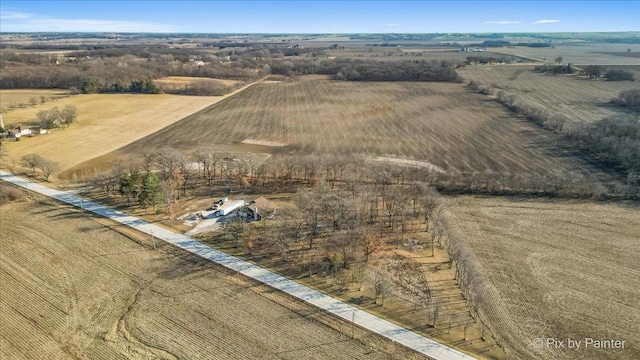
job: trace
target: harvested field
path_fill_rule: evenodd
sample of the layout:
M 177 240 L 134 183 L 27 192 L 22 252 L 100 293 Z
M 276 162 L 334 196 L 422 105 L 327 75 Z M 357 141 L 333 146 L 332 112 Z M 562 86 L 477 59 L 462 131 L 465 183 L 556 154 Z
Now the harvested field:
M 30 108 L 34 106 L 29 102 L 33 98 L 37 99 L 37 103 L 36 107 L 47 107 L 48 105 L 41 105 L 41 98 L 45 96 L 45 101 L 48 103 L 53 100 L 61 99 L 70 95 L 68 91 L 57 89 L 46 90 L 26 89 L 13 90 L 9 89 L 0 89 L 0 114 L 14 109 L 26 107 Z
M 626 52 L 603 52 L 602 54 L 615 56 L 619 56 L 636 58 L 640 58 L 640 52 L 637 51 L 633 52 L 628 51 Z
M 340 58 L 347 58 L 365 60 L 388 61 L 407 61 L 411 60 L 428 61 L 447 61 L 457 63 L 464 63 L 468 56 L 478 55 L 478 53 L 461 52 L 458 48 L 451 48 L 419 46 L 407 48 L 391 47 L 366 47 L 349 47 L 339 50 L 330 50 L 325 52 L 331 57 Z M 502 57 L 505 55 L 491 52 L 481 52 L 483 56 Z
M 559 136 L 541 130 L 527 121 L 510 113 L 485 96 L 468 91 L 463 84 L 439 83 L 372 82 L 344 82 L 324 79 L 316 76 L 278 84 L 258 84 L 237 96 L 184 119 L 119 150 L 111 156 L 133 156 L 149 149 L 169 145 L 182 150 L 192 150 L 199 147 L 224 150 L 231 145 L 250 145 L 240 143 L 249 139 L 290 145 L 284 149 L 291 153 L 341 154 L 360 154 L 426 162 L 446 171 L 472 171 L 527 172 L 546 173 L 555 169 L 569 169 L 585 173 L 594 171 L 582 161 L 573 157 L 570 150 L 562 150 L 563 143 Z
M 621 91 L 638 88 L 638 83 L 629 81 L 619 81 L 615 82 L 600 80 L 595 81 L 572 75 L 548 75 L 534 72 L 532 66 L 496 65 L 473 65 L 458 69 L 459 74 L 467 81 L 474 80 L 481 84 L 485 84 L 495 88 L 520 97 L 526 103 L 544 108 L 548 110 L 563 114 L 577 122 L 592 122 L 622 112 L 619 108 L 607 104 L 611 99 L 616 98 Z
M 180 94 L 190 87 L 206 88 L 210 93 L 204 93 L 208 95 L 215 94 L 223 94 L 238 88 L 238 87 L 242 86 L 243 82 L 235 80 L 217 79 L 202 77 L 194 77 L 172 76 L 154 80 L 154 82 L 162 92 L 165 92 L 175 94 Z
M 119 233 L 113 230 L 114 225 L 103 219 L 96 219 L 63 205 L 45 200 L 11 204 L 1 207 L 3 221 L 13 225 L 1 227 L 0 278 L 3 287 L 0 299 L 0 359 L 121 358 L 207 359 L 211 358 L 242 359 L 255 358 L 304 359 L 358 358 L 386 359 L 397 354 L 375 351 L 365 334 L 356 341 L 314 320 L 323 316 L 313 309 L 282 296 L 266 288 L 225 273 L 211 263 L 167 245 L 151 250 L 146 240 L 118 226 Z
M 640 296 L 640 209 L 637 204 L 547 201 L 531 199 L 458 197 L 449 201 L 448 234 L 459 239 L 471 250 L 480 281 L 482 298 L 481 315 L 488 320 L 501 343 L 506 346 L 508 358 L 539 359 L 640 359 L 640 311 L 638 307 Z M 583 340 L 581 349 L 556 349 L 552 346 L 537 349 L 532 345 L 535 338 L 549 338 Z M 626 340 L 625 349 L 597 349 L 592 346 L 585 348 L 585 338 Z
M 216 79 L 204 77 L 195 77 L 175 76 L 171 76 L 154 80 L 155 83 L 159 85 L 170 86 L 179 86 L 183 87 L 190 84 L 194 82 L 201 81 L 210 82 L 227 86 L 233 86 L 241 83 L 241 81 L 225 79 Z
M 539 48 L 527 47 L 501 48 L 490 48 L 492 52 L 525 57 L 541 61 L 545 60 L 551 62 L 559 56 L 563 57 L 563 64 L 570 63 L 576 65 L 638 65 L 638 59 L 630 56 L 619 56 L 618 53 L 626 53 L 629 48 L 634 52 L 639 50 L 638 44 L 628 44 L 622 43 L 618 44 L 588 43 L 561 44 L 556 44 L 552 47 Z

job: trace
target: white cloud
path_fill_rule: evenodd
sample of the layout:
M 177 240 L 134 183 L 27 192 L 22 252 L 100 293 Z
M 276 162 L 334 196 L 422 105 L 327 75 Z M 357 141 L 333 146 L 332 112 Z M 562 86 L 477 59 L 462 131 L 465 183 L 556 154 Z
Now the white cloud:
M 560 21 L 561 20 L 549 19 L 542 19 L 544 20 L 539 20 L 533 23 L 534 24 L 544 24 L 555 23 L 559 23 Z
M 500 21 L 486 21 L 483 23 L 488 24 L 496 24 L 505 25 L 516 24 L 520 24 L 520 21 L 515 21 L 504 20 Z
M 162 24 L 140 21 L 129 21 L 98 19 L 76 19 L 54 18 L 40 16 L 36 14 L 13 12 L 1 12 L 0 17 L 2 20 L 2 31 L 5 32 L 165 32 L 176 31 L 172 27 Z
M 396 26 L 399 24 L 395 23 L 389 23 L 385 24 L 385 26 Z
M 7 11 L 4 11 L 0 12 L 0 19 L 6 19 L 4 20 L 13 19 L 24 19 L 30 17 L 31 15 L 27 13 L 17 12 Z

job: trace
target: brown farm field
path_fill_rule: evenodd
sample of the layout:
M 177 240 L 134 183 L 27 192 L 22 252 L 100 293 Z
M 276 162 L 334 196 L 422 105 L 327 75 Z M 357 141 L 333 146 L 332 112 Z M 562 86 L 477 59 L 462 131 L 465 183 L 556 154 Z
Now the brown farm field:
M 152 251 L 147 239 L 102 219 L 93 218 L 65 205 L 42 199 L 37 202 L 13 203 L 0 207 L 3 222 L 12 226 L 1 226 L 2 244 L 0 251 L 0 279 L 2 286 L 0 297 L 0 359 L 112 359 L 117 358 L 140 359 L 156 358 L 223 359 L 336 359 L 340 358 L 381 359 L 409 357 L 417 358 L 417 354 L 406 354 L 383 342 L 363 331 L 356 331 L 356 340 L 327 326 L 332 321 L 316 310 L 264 287 L 227 273 L 211 263 L 165 244 Z
M 482 299 L 481 316 L 488 320 L 498 339 L 506 347 L 508 358 L 541 359 L 640 359 L 640 311 L 638 307 L 640 296 L 640 209 L 637 204 L 617 203 L 600 203 L 509 198 L 483 198 L 466 196 L 448 200 L 448 234 L 464 242 L 471 249 Z M 537 349 L 532 345 L 535 338 L 549 338 L 583 340 L 581 349 L 557 349 L 552 346 Z M 626 340 L 624 349 L 600 349 L 585 346 L 585 338 Z
M 497 48 L 488 49 L 493 52 L 517 56 L 521 56 L 540 61 L 545 60 L 551 62 L 559 56 L 563 57 L 563 64 L 570 63 L 576 65 L 640 65 L 640 61 L 637 57 L 629 56 L 621 56 L 631 49 L 629 54 L 640 51 L 640 45 L 636 43 L 634 44 L 626 44 L 624 43 L 616 44 L 578 42 L 574 43 L 556 44 L 552 47 L 535 48 L 531 47 Z
M 425 46 L 403 47 L 390 46 L 362 47 L 355 47 L 347 45 L 344 49 L 336 50 L 329 50 L 325 52 L 329 57 L 358 59 L 363 60 L 388 61 L 407 61 L 411 60 L 428 61 L 446 61 L 456 63 L 464 63 L 468 56 L 479 55 L 476 53 L 460 52 L 459 48 L 433 47 Z M 482 56 L 503 57 L 503 54 L 488 52 L 482 52 Z
M 510 112 L 485 96 L 470 91 L 463 84 L 441 83 L 384 82 L 342 82 L 311 75 L 280 83 L 261 83 L 236 96 L 173 124 L 120 149 L 102 160 L 106 165 L 114 157 L 140 156 L 144 151 L 169 145 L 181 150 L 204 148 L 222 151 L 240 148 L 256 141 L 289 145 L 285 147 L 272 147 L 273 151 L 286 151 L 293 154 L 363 154 L 373 157 L 386 157 L 430 163 L 447 172 L 464 171 L 531 172 L 543 174 L 558 169 L 590 173 L 595 171 L 585 162 L 575 157 L 575 153 L 566 147 L 559 136 L 542 130 Z
M 494 88 L 498 91 L 502 90 L 509 94 L 515 95 L 528 104 L 539 106 L 551 111 L 563 114 L 574 121 L 579 122 L 594 122 L 606 117 L 621 113 L 620 109 L 607 103 L 617 97 L 620 92 L 637 88 L 640 86 L 637 81 L 619 81 L 615 82 L 600 80 L 589 80 L 582 77 L 571 75 L 549 75 L 533 72 L 533 66 L 501 65 L 471 65 L 457 70 L 467 82 L 474 80 L 481 84 L 488 85 Z

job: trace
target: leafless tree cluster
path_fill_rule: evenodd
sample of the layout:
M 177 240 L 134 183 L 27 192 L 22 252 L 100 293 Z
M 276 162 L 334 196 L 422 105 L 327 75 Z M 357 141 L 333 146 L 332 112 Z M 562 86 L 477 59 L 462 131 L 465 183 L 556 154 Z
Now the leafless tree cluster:
M 576 128 L 569 135 L 580 147 L 595 155 L 601 159 L 622 167 L 629 173 L 635 173 L 640 172 L 640 115 L 621 115 L 607 118 L 593 124 L 586 124 Z
M 162 47 L 142 49 L 132 47 L 124 49 L 108 49 L 87 51 L 70 54 L 64 57 L 47 55 L 4 52 L 0 61 L 0 66 L 3 70 L 3 75 L 0 81 L 0 88 L 58 88 L 67 89 L 71 88 L 82 89 L 86 92 L 119 92 L 128 91 L 139 92 L 140 87 L 136 83 L 167 76 L 190 76 L 244 80 L 255 79 L 267 73 L 271 59 L 258 59 L 247 51 L 234 50 L 235 57 L 228 55 L 229 51 L 212 52 L 193 49 L 170 49 Z M 196 86 L 197 92 L 211 89 Z
M 31 169 L 33 177 L 37 174 L 37 169 L 41 172 L 45 181 L 48 181 L 52 173 L 57 170 L 58 166 L 56 162 L 46 159 L 37 154 L 25 154 L 20 160 L 20 165 L 27 168 Z
M 627 108 L 632 111 L 640 113 L 640 89 L 630 90 L 621 92 L 616 99 L 613 99 L 612 102 L 623 107 Z
M 562 171 L 558 170 L 548 172 L 543 174 L 529 173 L 521 173 L 517 174 L 502 172 L 496 172 L 488 170 L 483 172 L 458 172 L 453 170 L 445 174 L 433 174 L 430 178 L 430 184 L 442 193 L 457 194 L 481 194 L 504 195 L 528 195 L 571 198 L 588 198 L 599 199 L 605 197 L 614 196 L 618 197 L 627 195 L 627 190 L 623 184 L 617 187 L 606 187 L 601 180 L 594 175 L 584 175 L 580 173 L 566 170 Z
M 67 127 L 71 125 L 77 118 L 77 110 L 75 106 L 71 105 L 66 105 L 61 111 L 58 107 L 54 107 L 48 110 L 42 110 L 37 113 L 37 117 L 40 122 L 41 128 L 46 129 L 50 129 L 59 127 L 63 126 Z

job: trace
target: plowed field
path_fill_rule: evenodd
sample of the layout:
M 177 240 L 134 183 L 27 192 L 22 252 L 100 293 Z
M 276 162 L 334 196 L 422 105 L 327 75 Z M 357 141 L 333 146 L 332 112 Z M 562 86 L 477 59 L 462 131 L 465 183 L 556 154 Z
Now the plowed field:
M 346 82 L 330 80 L 315 75 L 281 83 L 267 83 L 257 84 L 238 95 L 186 118 L 118 150 L 115 154 L 126 157 L 168 145 L 185 150 L 192 150 L 199 147 L 223 151 L 231 147 L 244 146 L 243 141 L 261 141 L 290 145 L 284 151 L 303 153 L 364 154 L 374 157 L 381 156 L 429 163 L 445 171 L 492 171 L 513 173 L 532 172 L 543 174 L 558 169 L 571 170 L 589 174 L 596 172 L 584 162 L 572 156 L 573 152 L 566 147 L 559 136 L 542 130 L 509 112 L 486 96 L 469 91 L 463 84 L 398 82 Z
M 450 223 L 453 233 L 467 243 L 480 270 L 478 278 L 484 285 L 482 297 L 481 312 L 489 321 L 502 344 L 506 345 L 508 358 L 542 359 L 640 359 L 640 208 L 635 204 L 613 204 L 532 200 L 518 200 L 514 198 L 486 198 L 460 197 L 450 201 L 451 214 Z M 586 346 L 586 338 L 626 341 L 624 348 L 617 349 Z M 565 340 L 565 347 L 548 346 L 534 347 L 535 338 Z M 567 339 L 582 340 L 580 349 L 567 349 Z
M 591 122 L 620 113 L 622 109 L 608 104 L 612 99 L 617 97 L 620 92 L 640 87 L 637 82 L 629 81 L 617 81 L 589 80 L 585 78 L 572 75 L 549 75 L 533 72 L 533 66 L 499 65 L 494 66 L 473 65 L 458 69 L 459 74 L 464 77 L 467 82 L 473 80 L 478 82 L 517 96 L 526 103 L 543 108 L 547 110 L 565 115 L 574 122 Z
M 124 229 L 114 231 L 111 224 L 102 219 L 97 220 L 68 207 L 48 201 L 37 203 L 9 204 L 0 208 L 2 219 L 0 257 L 0 359 L 114 359 L 118 358 L 209 359 L 336 359 L 340 358 L 385 359 L 395 355 L 372 350 L 366 340 L 356 341 L 312 319 L 318 315 L 316 310 L 298 304 L 291 308 L 283 306 L 289 300 L 267 289 L 223 272 L 210 263 L 166 245 L 151 250 L 147 239 L 142 239 Z

